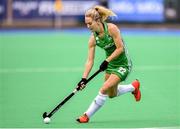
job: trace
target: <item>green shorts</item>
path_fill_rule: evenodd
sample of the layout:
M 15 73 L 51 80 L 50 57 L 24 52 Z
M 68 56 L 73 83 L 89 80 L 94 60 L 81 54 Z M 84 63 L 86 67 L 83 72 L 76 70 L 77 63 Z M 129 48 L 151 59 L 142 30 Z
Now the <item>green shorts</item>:
M 127 66 L 120 66 L 116 67 L 109 65 L 108 66 L 107 70 L 106 68 L 106 73 L 110 74 L 114 74 L 118 76 L 121 80 L 122 81 L 124 81 L 129 73 L 130 73 L 130 68 Z

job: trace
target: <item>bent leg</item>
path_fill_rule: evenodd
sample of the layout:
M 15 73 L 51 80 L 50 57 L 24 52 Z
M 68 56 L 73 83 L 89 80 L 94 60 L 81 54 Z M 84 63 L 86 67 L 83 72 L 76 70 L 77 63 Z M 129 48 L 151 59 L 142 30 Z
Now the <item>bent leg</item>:
M 120 80 L 116 75 L 110 74 L 112 75 L 106 74 L 105 75 L 105 82 L 100 90 L 99 94 L 97 95 L 89 107 L 85 113 L 89 118 L 103 106 L 108 96 L 112 96 L 113 94 L 113 96 L 117 94 L 117 84 L 118 84 Z M 113 87 L 116 86 L 116 88 Z
M 95 98 L 85 113 L 89 118 L 103 106 L 107 98 L 107 95 L 101 94 L 99 91 L 99 93 Z
M 119 96 L 129 92 L 133 92 L 135 89 L 132 84 L 127 84 L 129 85 L 118 85 L 117 90 L 117 96 Z
M 120 79 L 117 75 L 113 74 L 111 74 L 107 80 L 105 82 L 101 88 L 100 91 L 102 94 L 106 94 L 111 98 L 115 97 L 117 94 L 117 86 L 120 81 Z

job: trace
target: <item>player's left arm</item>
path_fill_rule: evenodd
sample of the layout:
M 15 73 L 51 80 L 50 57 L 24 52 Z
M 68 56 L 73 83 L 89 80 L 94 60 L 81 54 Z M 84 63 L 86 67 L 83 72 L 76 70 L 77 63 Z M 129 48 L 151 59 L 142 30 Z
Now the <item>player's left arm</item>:
M 116 47 L 115 51 L 105 60 L 109 62 L 111 61 L 120 55 L 123 51 L 123 44 L 120 33 L 119 29 L 116 25 L 112 24 L 109 24 L 108 26 L 108 30 L 110 35 L 113 39 Z

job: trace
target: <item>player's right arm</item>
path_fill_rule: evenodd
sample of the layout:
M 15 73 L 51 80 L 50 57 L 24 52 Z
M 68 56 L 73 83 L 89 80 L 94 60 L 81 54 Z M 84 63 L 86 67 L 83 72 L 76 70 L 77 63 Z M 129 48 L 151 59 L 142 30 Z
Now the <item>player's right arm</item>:
M 93 33 L 90 37 L 88 44 L 88 53 L 87 60 L 85 64 L 85 67 L 84 72 L 82 78 L 78 84 L 78 89 L 82 90 L 83 89 L 85 88 L 87 80 L 87 78 L 93 66 L 94 62 L 95 48 L 95 40 L 93 35 Z
M 85 68 L 82 78 L 87 78 L 93 66 L 94 62 L 95 48 L 96 44 L 95 46 L 95 41 L 93 33 L 90 37 L 88 45 L 88 53 L 87 60 L 85 66 Z

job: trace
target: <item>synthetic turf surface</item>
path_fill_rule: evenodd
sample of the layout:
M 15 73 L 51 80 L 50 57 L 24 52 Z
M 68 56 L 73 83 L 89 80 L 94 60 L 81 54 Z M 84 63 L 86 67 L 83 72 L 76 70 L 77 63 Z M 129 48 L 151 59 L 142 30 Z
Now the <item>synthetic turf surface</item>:
M 10 127 L 17 127 L 30 128 L 35 127 L 42 128 L 46 127 L 51 128 L 127 128 L 163 127 L 180 126 L 180 40 L 180 35 L 156 34 L 156 32 L 148 34 L 143 32 L 133 33 L 122 33 L 130 54 L 134 66 L 132 71 L 125 83 L 131 83 L 131 81 L 137 78 L 141 81 L 142 100 L 138 103 L 134 100 L 133 96 L 129 93 L 114 99 L 109 99 L 101 110 L 94 115 L 88 124 L 79 124 L 74 120 L 84 112 L 97 94 L 99 89 L 102 85 L 104 76 L 103 72 L 90 82 L 84 91 L 78 93 L 69 101 L 53 116 L 51 124 L 45 125 L 42 121 L 42 113 L 45 111 L 49 112 L 66 96 L 70 94 L 80 79 L 82 74 L 87 53 L 87 45 L 89 34 L 86 32 L 79 33 L 63 32 L 33 32 L 27 33 L 25 32 L 15 33 L 1 33 L 0 38 L 0 128 Z M 99 65 L 105 58 L 103 50 L 97 48 L 94 67 L 91 74 L 97 70 Z

